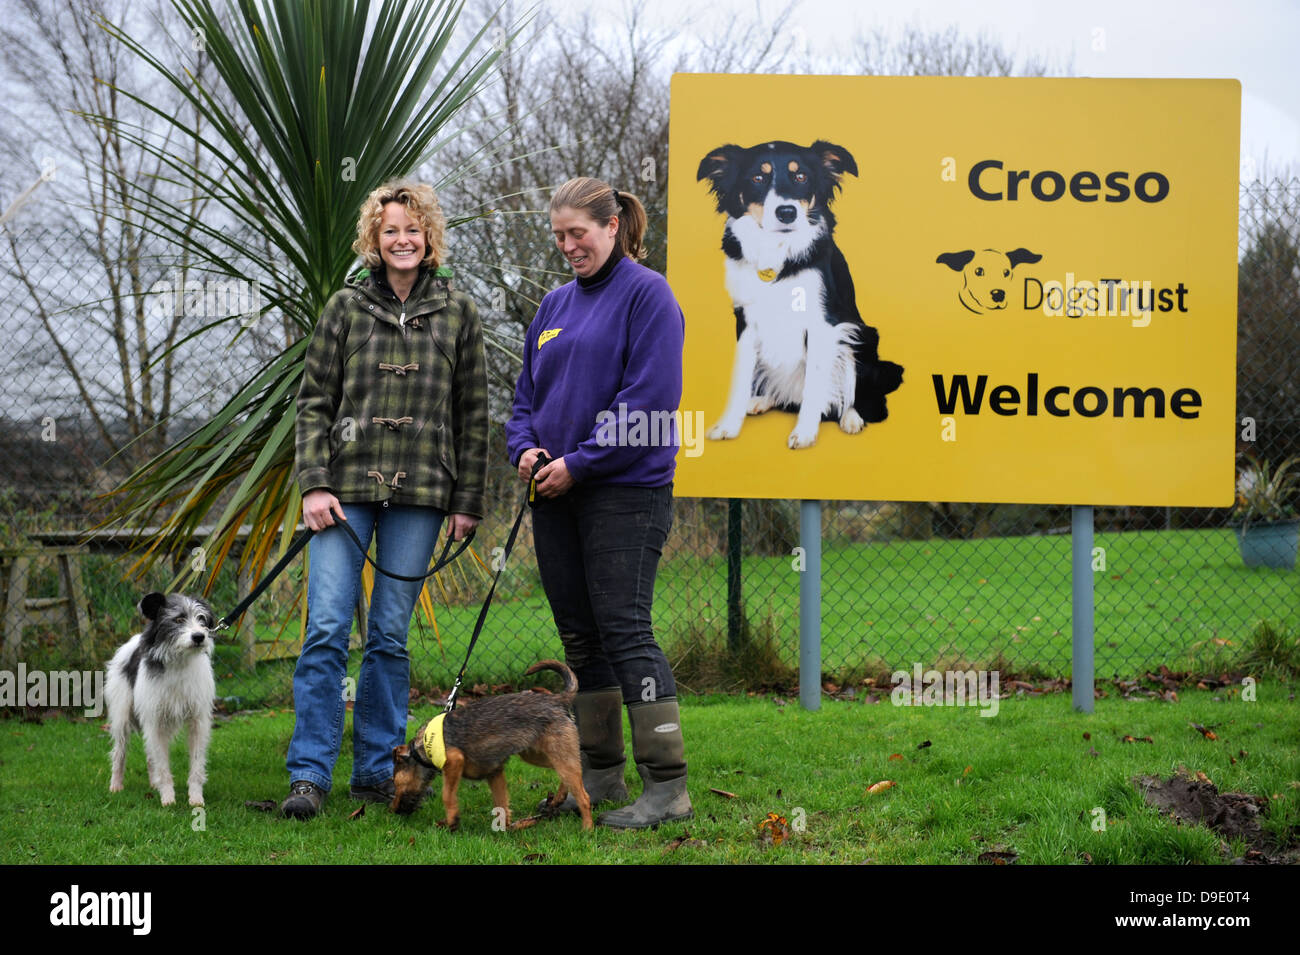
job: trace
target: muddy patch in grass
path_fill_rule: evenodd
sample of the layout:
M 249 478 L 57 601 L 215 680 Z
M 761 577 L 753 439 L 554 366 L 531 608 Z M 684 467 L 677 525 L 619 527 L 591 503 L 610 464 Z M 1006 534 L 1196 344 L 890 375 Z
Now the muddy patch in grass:
M 1243 839 L 1250 847 L 1244 856 L 1232 861 L 1241 864 L 1293 864 L 1300 861 L 1300 831 L 1289 831 L 1285 844 L 1280 844 L 1271 834 L 1264 831 L 1261 823 L 1269 810 L 1269 802 L 1265 797 L 1239 792 L 1221 793 L 1204 773 L 1193 773 L 1180 766 L 1178 772 L 1166 780 L 1156 776 L 1138 776 L 1131 780 L 1145 801 L 1180 824 L 1205 825 L 1223 837 L 1225 852 L 1229 848 L 1226 840 Z

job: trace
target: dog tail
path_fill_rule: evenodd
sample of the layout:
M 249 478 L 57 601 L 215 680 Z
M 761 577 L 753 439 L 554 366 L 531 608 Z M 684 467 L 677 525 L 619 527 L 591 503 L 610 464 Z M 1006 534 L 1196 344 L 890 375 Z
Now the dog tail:
M 525 675 L 530 675 L 545 670 L 550 670 L 560 674 L 564 682 L 564 687 L 559 696 L 571 699 L 576 693 L 578 689 L 578 683 L 575 673 L 566 665 L 556 660 L 549 659 L 540 661 L 525 671 Z

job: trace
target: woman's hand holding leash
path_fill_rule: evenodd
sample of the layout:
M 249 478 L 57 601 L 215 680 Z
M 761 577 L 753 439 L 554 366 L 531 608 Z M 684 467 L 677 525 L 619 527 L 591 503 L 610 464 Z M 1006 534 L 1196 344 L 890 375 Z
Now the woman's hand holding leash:
M 538 473 L 536 486 L 539 493 L 546 498 L 555 498 L 561 496 L 574 486 L 575 482 L 568 470 L 564 458 L 561 457 L 552 461 L 541 469 Z
M 544 448 L 533 448 L 524 452 L 519 459 L 518 473 L 522 481 L 535 481 L 535 488 L 543 497 L 554 498 L 562 495 L 574 486 L 575 482 L 569 473 L 563 457 L 552 460 Z M 542 466 L 538 469 L 539 458 Z
M 339 520 L 346 520 L 340 502 L 329 490 L 319 488 L 309 491 L 303 498 L 303 522 L 311 531 L 318 532 L 335 524 L 334 516 L 336 513 Z
M 532 480 L 538 457 L 549 457 L 548 452 L 543 448 L 532 448 L 527 450 L 521 455 L 518 466 L 518 473 L 521 480 L 527 482 Z
M 451 515 L 447 523 L 448 534 L 452 540 L 461 540 L 473 534 L 480 521 L 479 519 L 469 515 L 456 513 Z

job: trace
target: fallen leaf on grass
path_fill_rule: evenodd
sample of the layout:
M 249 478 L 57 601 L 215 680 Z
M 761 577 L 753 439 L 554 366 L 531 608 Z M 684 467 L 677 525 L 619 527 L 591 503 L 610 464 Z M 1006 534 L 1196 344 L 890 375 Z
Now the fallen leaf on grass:
M 923 749 L 931 746 L 932 744 L 931 740 L 926 740 L 916 746 L 917 749 Z
M 891 761 L 901 761 L 903 758 L 901 754 L 896 753 L 889 755 L 888 760 Z
M 664 853 L 674 851 L 683 846 L 690 848 L 703 848 L 709 846 L 706 840 L 692 838 L 688 830 L 684 830 L 682 835 L 670 841 L 664 848 Z
M 769 812 L 765 818 L 758 824 L 758 833 L 763 841 L 772 845 L 778 845 L 789 836 L 789 829 L 787 819 L 774 812 Z
M 995 865 L 1007 865 L 1016 863 L 1018 860 L 1018 855 L 1013 851 L 1006 851 L 990 850 L 982 853 L 977 857 L 977 861 Z
M 1129 743 L 1136 743 L 1138 742 L 1153 743 L 1152 737 L 1148 736 L 1137 738 L 1130 735 L 1125 735 L 1120 742 Z
M 732 799 L 737 798 L 736 794 L 731 792 L 711 787 L 709 791 L 726 798 Z
M 533 853 L 528 853 L 522 857 L 522 861 L 527 862 L 541 862 L 545 861 L 547 857 L 545 854 L 535 852 Z
M 1090 732 L 1084 732 L 1083 734 L 1083 738 L 1085 741 L 1091 739 L 1091 735 Z
M 273 812 L 277 810 L 278 806 L 276 802 L 271 800 L 255 801 L 248 800 L 244 802 L 245 807 L 252 810 L 266 812 Z
M 1218 739 L 1217 735 L 1211 730 L 1206 727 L 1196 723 L 1190 723 L 1191 727 L 1203 735 L 1207 740 L 1215 741 Z
M 967 775 L 972 771 L 973 767 L 969 765 L 963 770 L 963 776 Z
M 362 817 L 364 815 L 366 806 L 363 802 L 359 807 L 350 814 L 348 818 L 351 820 L 355 820 Z
M 895 786 L 895 782 L 891 780 L 883 780 L 870 786 L 866 790 L 867 794 L 877 794 Z

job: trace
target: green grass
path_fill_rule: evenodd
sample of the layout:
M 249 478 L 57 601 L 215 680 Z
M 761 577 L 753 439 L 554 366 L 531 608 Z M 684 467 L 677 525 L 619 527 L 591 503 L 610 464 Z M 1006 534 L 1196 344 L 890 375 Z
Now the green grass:
M 490 793 L 481 782 L 461 786 L 462 830 L 452 835 L 434 827 L 443 809 L 437 795 L 405 820 L 373 805 L 356 821 L 346 791 L 350 754 L 345 747 L 324 816 L 303 825 L 245 807 L 245 800 L 282 800 L 288 789 L 282 763 L 292 729 L 292 713 L 275 710 L 240 714 L 220 723 L 213 734 L 203 830 L 189 806 L 161 807 L 147 787 L 141 743 L 133 740 L 124 792 L 108 794 L 109 740 L 99 723 L 56 720 L 42 725 L 0 720 L 0 863 L 828 863 L 973 863 L 985 850 L 1013 851 L 1021 863 L 1218 864 L 1245 850 L 1236 844 L 1225 857 L 1216 834 L 1200 827 L 1175 825 L 1142 803 L 1128 781 L 1139 774 L 1171 775 L 1180 765 L 1206 773 L 1222 791 L 1247 791 L 1271 799 L 1266 829 L 1278 836 L 1300 829 L 1300 757 L 1297 753 L 1295 686 L 1265 679 L 1254 703 L 1233 692 L 1185 692 L 1178 703 L 1099 699 L 1093 716 L 1073 713 L 1068 694 L 1002 699 L 997 716 L 981 717 L 978 708 L 906 707 L 827 700 L 815 714 L 765 698 L 707 697 L 686 699 L 682 706 L 695 819 L 646 832 L 582 831 L 575 816 L 517 832 L 492 831 Z M 553 786 L 554 774 L 511 759 L 506 769 L 516 816 L 524 813 Z M 769 812 L 803 825 L 780 846 L 764 845 L 757 827 Z M 173 767 L 182 794 L 186 759 L 179 739 L 173 749 Z M 1214 728 L 1219 740 L 1210 742 L 1189 726 L 1193 721 Z M 886 778 L 896 787 L 869 797 L 865 788 Z M 1091 828 L 1099 807 L 1107 815 L 1104 833 Z M 1152 737 L 1152 744 L 1122 744 L 1122 736 Z M 672 846 L 687 831 L 694 842 Z M 630 766 L 629 786 L 640 787 Z

